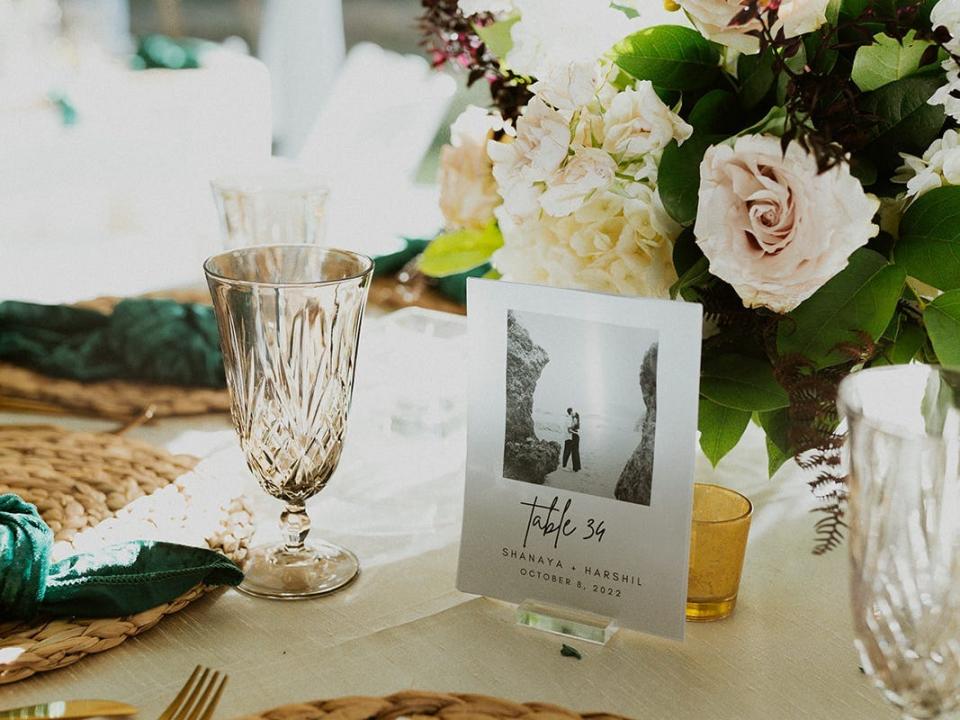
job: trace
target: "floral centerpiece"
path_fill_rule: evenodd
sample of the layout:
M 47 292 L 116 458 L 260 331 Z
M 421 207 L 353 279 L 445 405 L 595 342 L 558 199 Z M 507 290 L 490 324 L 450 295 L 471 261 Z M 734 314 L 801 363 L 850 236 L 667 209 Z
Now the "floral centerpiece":
M 811 471 L 810 485 L 820 502 L 816 550 L 823 553 L 841 541 L 846 500 L 835 399 L 838 382 L 861 367 L 921 360 L 954 365 L 960 358 L 960 0 L 676 0 L 673 25 L 644 22 L 652 0 L 423 0 L 425 42 L 436 66 L 452 63 L 491 87 L 491 109 L 469 108 L 455 123 L 441 162 L 441 202 L 448 227 L 423 256 L 423 271 L 436 276 L 474 268 L 510 280 L 701 302 L 709 325 L 703 346 L 699 429 L 701 448 L 714 465 L 737 444 L 751 420 L 765 430 L 771 475 L 790 457 Z

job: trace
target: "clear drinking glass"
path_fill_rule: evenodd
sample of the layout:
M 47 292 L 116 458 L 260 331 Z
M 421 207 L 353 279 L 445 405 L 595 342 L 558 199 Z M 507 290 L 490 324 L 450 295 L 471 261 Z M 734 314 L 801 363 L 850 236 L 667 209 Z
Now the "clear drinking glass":
M 269 162 L 242 170 L 213 180 L 211 184 L 220 220 L 224 249 L 228 250 L 257 245 L 280 244 L 324 244 L 329 190 L 319 175 L 308 172 L 294 163 L 280 158 L 273 158 Z
M 866 370 L 852 375 L 841 384 L 839 406 L 848 423 L 847 453 L 850 473 L 850 529 L 851 591 L 856 643 L 864 670 L 905 718 L 938 718 L 956 712 L 960 703 L 960 434 L 960 413 L 957 401 L 960 372 L 918 364 Z
M 694 487 L 693 514 L 690 544 L 686 617 L 687 621 L 704 622 L 724 619 L 732 614 L 736 605 L 752 513 L 752 504 L 746 497 L 735 491 L 718 485 L 697 483 Z
M 281 517 L 282 543 L 257 546 L 250 552 L 240 590 L 261 597 L 294 599 L 324 594 L 350 583 L 360 566 L 354 553 L 326 542 L 305 542 L 311 526 L 304 502 L 324 488 L 337 467 L 341 455 L 353 385 L 358 339 L 373 267 L 372 259 L 355 253 L 307 245 L 255 246 L 208 258 L 204 266 L 218 322 L 233 419 L 248 466 L 266 492 L 286 503 Z

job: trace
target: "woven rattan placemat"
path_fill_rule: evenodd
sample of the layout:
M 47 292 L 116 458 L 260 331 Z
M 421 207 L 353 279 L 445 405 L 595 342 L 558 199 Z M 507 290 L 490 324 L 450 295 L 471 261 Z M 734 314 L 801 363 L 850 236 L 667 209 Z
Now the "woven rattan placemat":
M 140 442 L 109 434 L 72 432 L 49 426 L 0 426 L 0 493 L 14 492 L 35 505 L 55 533 L 54 559 L 129 539 L 153 539 L 214 548 L 237 561 L 242 560 L 253 532 L 252 518 L 243 496 L 225 497 L 222 487 L 194 471 L 196 458 L 174 455 Z M 69 666 L 87 655 L 108 650 L 152 627 L 164 617 L 178 611 L 207 591 L 200 585 L 174 601 L 131 617 L 99 619 L 61 619 L 32 622 L 0 622 L 0 684 L 15 682 L 37 673 Z
M 497 720 L 508 718 L 523 720 L 627 720 L 621 716 L 598 712 L 579 713 L 554 705 L 542 703 L 518 703 L 490 696 L 471 694 L 444 694 L 422 691 L 410 690 L 383 697 L 348 697 L 287 705 L 244 717 L 237 720 L 395 720 L 399 718 L 416 718 L 435 717 L 447 720 Z
M 146 415 L 150 417 L 177 417 L 229 411 L 229 397 L 225 390 L 172 386 L 117 380 L 84 383 L 72 380 L 51 377 L 8 363 L 0 363 L 0 409 L 83 415 L 129 422 Z M 463 313 L 465 309 L 430 288 L 413 299 L 407 298 L 396 278 L 377 278 L 371 290 L 370 303 L 385 309 L 395 309 L 412 305 L 454 313 Z M 149 293 L 145 297 L 172 299 L 181 302 L 210 303 L 210 297 L 206 288 L 173 290 Z M 79 305 L 108 314 L 122 298 L 110 296 L 82 302 Z
M 170 417 L 225 412 L 229 410 L 229 399 L 226 391 L 206 388 L 194 388 L 117 380 L 83 383 L 74 380 L 50 377 L 9 363 L 0 363 L 0 409 L 27 410 L 68 413 L 120 420 L 126 422 L 147 414 L 151 417 Z M 178 290 L 146 295 L 152 297 L 173 299 L 181 302 L 210 302 L 208 292 L 198 290 Z M 103 297 L 77 304 L 108 314 L 121 298 Z

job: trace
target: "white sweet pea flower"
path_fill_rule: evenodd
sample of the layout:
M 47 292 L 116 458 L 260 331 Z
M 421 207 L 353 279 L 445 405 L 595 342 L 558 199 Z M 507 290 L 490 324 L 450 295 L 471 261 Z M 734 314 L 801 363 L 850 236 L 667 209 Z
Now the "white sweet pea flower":
M 608 153 L 600 149 L 588 147 L 579 147 L 575 153 L 548 183 L 546 190 L 540 198 L 540 204 L 546 213 L 555 217 L 562 217 L 568 215 L 578 209 L 592 193 L 609 188 L 615 178 L 617 166 Z
M 441 152 L 439 177 L 440 193 L 440 206 L 448 229 L 469 228 L 481 229 L 487 226 L 493 217 L 493 211 L 501 202 L 492 172 L 492 166 L 486 147 L 494 132 L 504 129 L 502 117 L 475 106 L 469 106 L 451 126 L 451 144 L 444 147 Z
M 932 10 L 930 16 L 931 26 L 935 29 L 939 27 L 945 27 L 952 36 L 952 40 L 947 44 L 947 48 L 953 52 L 960 52 L 960 0 L 939 0 Z
M 575 62 L 550 68 L 548 74 L 540 78 L 528 88 L 536 95 L 557 109 L 571 113 L 579 107 L 588 105 L 594 100 L 603 81 L 603 74 L 598 62 Z
M 568 154 L 570 131 L 567 118 L 535 96 L 526 107 L 516 126 L 516 137 L 511 141 L 488 141 L 487 146 L 488 155 L 493 162 L 493 173 L 505 206 L 510 213 L 520 216 L 538 211 L 537 201 L 542 191 L 536 183 L 543 183 L 552 177 Z
M 467 17 L 481 13 L 491 13 L 497 15 L 513 13 L 514 9 L 514 5 L 512 0 L 458 0 L 458 6 L 462 14 Z
M 952 59 L 945 60 L 942 66 L 946 73 L 946 83 L 938 89 L 928 101 L 929 105 L 942 105 L 946 114 L 956 120 L 960 120 L 960 69 Z
M 641 27 L 622 12 L 611 7 L 609 0 L 513 0 L 521 18 L 511 29 L 513 46 L 505 59 L 506 65 L 516 73 L 539 78 L 550 76 L 555 69 L 567 67 L 572 63 L 595 63 L 620 40 Z
M 846 266 L 850 255 L 879 231 L 873 220 L 880 202 L 866 193 L 845 164 L 819 174 L 815 158 L 794 140 L 783 154 L 778 136 L 754 135 L 738 138 L 733 146 L 724 144 L 709 147 L 700 166 L 699 206 L 694 230 L 698 244 L 710 262 L 710 272 L 733 286 L 747 307 L 766 307 L 780 313 L 791 311 Z
M 650 81 L 640 81 L 635 88 L 629 88 L 614 96 L 604 116 L 604 131 L 603 148 L 625 162 L 632 162 L 647 154 L 661 152 L 673 139 L 681 143 L 692 135 L 693 128 L 672 111 L 657 95 Z
M 905 182 L 907 186 L 906 196 L 915 198 L 932 189 L 944 186 L 960 185 L 960 133 L 950 128 L 942 137 L 933 141 L 921 158 L 904 153 L 900 154 L 905 164 L 898 171 L 893 180 L 897 182 Z
M 742 8 L 740 0 L 676 0 L 699 31 L 709 39 L 744 53 L 754 54 L 759 51 L 759 40 L 747 33 L 759 29 L 760 23 L 756 21 L 732 28 L 729 23 Z M 782 29 L 786 38 L 796 37 L 815 30 L 826 22 L 826 10 L 831 0 L 782 0 L 779 7 L 777 21 L 772 29 L 775 36 Z

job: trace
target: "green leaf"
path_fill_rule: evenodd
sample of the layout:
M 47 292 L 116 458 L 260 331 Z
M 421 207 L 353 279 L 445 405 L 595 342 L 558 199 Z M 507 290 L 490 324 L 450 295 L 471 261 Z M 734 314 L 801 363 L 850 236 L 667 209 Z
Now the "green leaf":
M 513 42 L 511 31 L 514 24 L 519 21 L 520 15 L 515 15 L 484 26 L 474 25 L 474 30 L 486 46 L 488 51 L 496 58 L 503 60 L 513 47 Z
M 694 134 L 681 145 L 673 140 L 661 156 L 658 188 L 663 205 L 672 218 L 683 225 L 691 225 L 696 218 L 700 180 L 700 164 L 708 147 L 720 143 L 735 130 L 740 116 L 735 97 L 729 91 L 713 90 L 704 95 L 690 111 L 689 122 L 694 128 Z
M 700 90 L 710 86 L 720 74 L 720 55 L 716 47 L 694 29 L 673 25 L 659 25 L 642 30 L 627 37 L 616 45 L 612 52 L 614 63 L 638 80 L 651 80 L 653 84 L 665 89 L 683 91 Z
M 839 18 L 841 5 L 842 5 L 842 0 L 829 0 L 825 13 L 826 18 L 828 23 L 832 25 L 836 25 Z
M 685 271 L 671 287 L 669 291 L 672 298 L 681 297 L 686 300 L 692 302 L 696 301 L 695 293 L 691 294 L 691 290 L 701 283 L 707 281 L 711 276 L 709 270 L 709 262 L 705 257 L 701 256 L 692 266 Z
M 931 74 L 924 73 L 896 80 L 862 96 L 859 109 L 867 115 L 878 118 L 878 122 L 869 124 L 865 129 L 865 138 L 868 144 L 864 151 L 877 163 L 882 175 L 890 175 L 902 162 L 898 152 L 904 152 L 921 156 L 928 146 L 939 134 L 945 120 L 945 115 L 942 106 L 929 105 L 927 101 L 943 83 L 942 71 Z
M 464 229 L 441 235 L 434 239 L 424 251 L 419 262 L 419 268 L 426 275 L 439 278 L 462 273 L 476 268 L 488 262 L 493 253 L 503 245 L 503 238 L 495 222 L 491 222 L 484 230 Z
M 773 106 L 767 113 L 767 114 L 753 125 L 740 131 L 735 137 L 759 134 L 767 134 L 774 135 L 779 137 L 783 135 L 785 129 L 787 116 L 785 108 L 778 106 Z
M 633 19 L 639 17 L 639 13 L 637 9 L 628 5 L 623 5 L 616 2 L 611 2 L 611 7 L 624 13 L 628 18 Z
M 789 433 L 790 425 L 789 408 L 783 408 L 775 411 L 756 413 L 758 422 L 766 434 L 766 445 L 768 460 L 768 476 L 772 477 L 780 467 L 795 454 L 789 444 Z
M 960 365 L 960 290 L 953 290 L 940 296 L 927 306 L 924 313 L 924 322 L 935 352 L 939 361 L 943 365 Z
M 714 468 L 726 454 L 736 446 L 743 434 L 751 418 L 751 412 L 731 408 L 720 405 L 706 398 L 701 396 L 699 402 L 699 416 L 698 427 L 700 431 L 700 447 Z
M 960 185 L 933 189 L 924 194 L 910 206 L 901 219 L 898 241 L 894 250 L 894 258 L 907 272 L 910 276 L 944 291 L 960 289 Z
M 912 74 L 919 68 L 921 59 L 925 51 L 933 43 L 923 40 L 917 40 L 915 31 L 911 31 L 900 41 L 881 33 L 874 36 L 874 44 L 862 46 L 857 50 L 854 60 L 851 78 L 861 91 L 869 92 Z
M 773 87 L 775 76 L 773 65 L 773 50 L 769 48 L 762 53 L 750 55 L 746 54 L 740 55 L 737 62 L 737 75 L 740 82 L 740 90 L 739 95 L 742 106 L 749 110 L 759 105 Z
M 775 380 L 771 365 L 763 359 L 733 354 L 726 354 L 718 356 L 704 358 L 701 371 L 701 394 L 716 403 L 731 408 L 750 412 L 773 410 L 787 406 L 789 401 L 786 392 Z
M 674 244 L 672 255 L 673 265 L 680 278 L 705 256 L 696 243 L 696 238 L 691 228 L 686 228 L 678 237 Z
M 904 323 L 897 334 L 891 345 L 887 347 L 881 355 L 874 360 L 871 366 L 877 367 L 891 365 L 909 364 L 919 354 L 927 338 L 923 328 L 911 323 Z
M 850 257 L 848 266 L 825 284 L 812 296 L 789 314 L 779 325 L 777 341 L 778 350 L 781 355 L 802 354 L 820 368 L 841 363 L 847 359 L 837 348 L 840 343 L 857 341 L 857 332 L 864 332 L 874 340 L 878 339 L 891 320 L 906 280 L 906 275 L 902 268 L 891 264 L 876 252 L 861 247 Z
M 697 131 L 680 146 L 674 140 L 665 148 L 660 161 L 658 188 L 661 200 L 668 214 L 681 225 L 690 225 L 696 220 L 700 179 L 700 165 L 706 151 L 710 146 L 722 142 L 726 136 L 714 134 L 701 134 Z
M 767 437 L 766 440 L 766 446 L 768 461 L 768 477 L 772 478 L 783 465 L 793 457 L 791 454 L 786 453 Z
M 697 101 L 690 113 L 688 120 L 693 127 L 702 134 L 730 134 L 736 132 L 741 115 L 735 97 L 730 91 L 717 89 L 707 93 Z
M 806 65 L 806 46 L 801 44 L 797 52 L 793 55 L 785 60 L 785 63 L 790 70 L 797 74 L 804 74 Z M 777 78 L 776 89 L 776 102 L 781 105 L 786 102 L 787 91 L 790 80 L 790 76 L 785 72 L 781 72 Z

